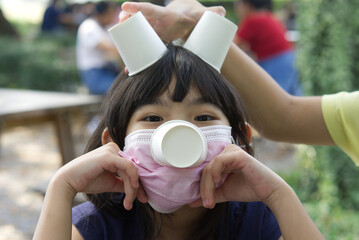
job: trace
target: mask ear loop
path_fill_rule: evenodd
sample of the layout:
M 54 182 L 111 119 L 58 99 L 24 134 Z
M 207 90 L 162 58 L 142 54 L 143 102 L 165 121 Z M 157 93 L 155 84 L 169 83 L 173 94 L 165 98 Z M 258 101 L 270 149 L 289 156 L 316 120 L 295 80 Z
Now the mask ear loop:
M 238 140 L 237 138 L 235 141 L 232 135 L 231 138 L 232 144 L 234 144 L 246 151 L 247 149 L 245 148 L 253 146 L 252 145 L 252 143 L 247 144 L 249 145 L 243 144 L 245 145 L 239 145 Z

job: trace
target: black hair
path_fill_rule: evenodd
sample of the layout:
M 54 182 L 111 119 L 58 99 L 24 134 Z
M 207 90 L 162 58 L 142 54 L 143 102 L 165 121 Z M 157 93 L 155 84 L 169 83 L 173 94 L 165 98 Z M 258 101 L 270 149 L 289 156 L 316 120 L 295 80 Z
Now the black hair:
M 201 59 L 189 51 L 183 48 L 169 44 L 168 49 L 162 58 L 145 70 L 135 75 L 130 77 L 123 72 L 118 76 L 108 93 L 104 101 L 103 108 L 103 119 L 93 135 L 87 147 L 86 151 L 90 151 L 101 146 L 101 135 L 104 129 L 107 127 L 112 140 L 123 150 L 127 126 L 132 115 L 138 107 L 153 101 L 163 93 L 169 90 L 170 83 L 176 79 L 175 90 L 171 93 L 171 99 L 176 102 L 181 102 L 186 96 L 191 88 L 195 87 L 206 102 L 213 104 L 220 108 L 227 118 L 232 128 L 232 136 L 242 145 L 247 145 L 247 152 L 253 155 L 253 151 L 249 144 L 245 124 L 246 120 L 244 115 L 243 108 L 239 95 L 223 76 Z M 200 226 L 189 239 L 210 239 L 219 234 L 218 227 L 223 215 L 228 215 L 228 203 L 220 203 L 213 209 L 207 211 Z M 124 218 L 131 216 L 133 210 L 127 212 L 123 206 L 124 193 L 103 193 L 99 194 L 89 195 L 90 200 L 95 204 L 97 208 L 112 213 L 117 217 Z M 143 226 L 143 239 L 152 239 L 157 238 L 161 228 L 160 224 L 156 224 L 156 220 L 153 209 L 147 204 L 143 204 L 135 199 L 134 208 L 144 221 L 140 224 Z
M 259 10 L 261 9 L 272 10 L 272 0 L 239 0 L 239 2 L 242 2 L 248 4 L 254 8 L 254 9 Z
M 95 14 L 97 15 L 101 15 L 107 12 L 108 10 L 109 9 L 114 6 L 114 3 L 113 2 L 105 1 L 101 1 L 95 4 Z

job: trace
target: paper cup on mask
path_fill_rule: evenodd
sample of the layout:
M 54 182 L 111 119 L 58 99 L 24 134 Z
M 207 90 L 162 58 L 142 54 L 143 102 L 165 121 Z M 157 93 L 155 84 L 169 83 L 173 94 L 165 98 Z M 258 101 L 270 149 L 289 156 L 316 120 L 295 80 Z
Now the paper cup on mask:
M 199 128 L 189 122 L 178 120 L 173 120 L 165 123 L 158 127 L 153 134 L 150 142 L 152 156 L 157 163 L 164 166 L 171 166 L 179 168 L 195 167 L 201 164 L 205 159 L 207 155 L 207 142 L 205 137 Z
M 147 68 L 161 58 L 167 49 L 165 45 L 148 22 L 140 11 L 121 23 L 119 23 L 112 27 L 108 30 L 115 44 L 120 55 L 129 71 L 129 76 L 134 75 Z
M 230 46 L 234 36 L 237 29 L 236 25 L 227 19 L 215 13 L 208 11 L 206 11 L 201 18 L 190 35 L 188 39 L 184 45 L 184 48 L 188 49 L 217 70 L 219 73 L 221 68 Z

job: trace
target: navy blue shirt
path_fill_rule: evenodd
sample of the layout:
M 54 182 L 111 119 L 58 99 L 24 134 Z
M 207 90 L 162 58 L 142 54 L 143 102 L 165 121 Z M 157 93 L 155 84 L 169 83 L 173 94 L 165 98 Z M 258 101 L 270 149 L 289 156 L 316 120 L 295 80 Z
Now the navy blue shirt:
M 86 202 L 73 208 L 72 213 L 72 221 L 82 236 L 86 240 L 97 239 L 141 239 L 141 225 L 136 213 L 134 214 L 130 214 L 124 219 L 120 219 L 105 211 L 98 211 L 91 202 Z M 281 233 L 277 222 L 273 214 L 267 206 L 260 202 L 245 203 L 235 202 L 230 202 L 230 220 L 228 221 L 229 227 L 229 239 L 249 239 L 253 240 L 260 239 L 277 240 L 281 235 Z M 224 221 L 222 221 L 220 225 L 220 233 L 224 233 L 225 231 Z
M 60 15 L 60 11 L 53 6 L 51 6 L 47 8 L 44 14 L 43 20 L 41 28 L 42 31 L 52 31 L 56 30 L 61 26 L 60 23 L 59 19 Z

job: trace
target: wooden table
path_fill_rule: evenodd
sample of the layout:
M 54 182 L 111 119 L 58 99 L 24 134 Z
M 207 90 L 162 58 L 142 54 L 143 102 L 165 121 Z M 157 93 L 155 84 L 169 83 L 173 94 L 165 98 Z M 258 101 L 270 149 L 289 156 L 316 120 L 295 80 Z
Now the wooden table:
M 46 122 L 50 121 L 55 125 L 56 133 L 62 158 L 62 163 L 65 164 L 76 157 L 74 150 L 74 143 L 71 130 L 70 117 L 72 113 L 77 113 L 81 111 L 89 111 L 94 112 L 98 111 L 102 101 L 102 97 L 98 96 L 77 94 L 54 92 L 37 91 L 29 90 L 6 89 L 0 88 L 0 135 L 2 129 L 12 127 L 32 124 Z

